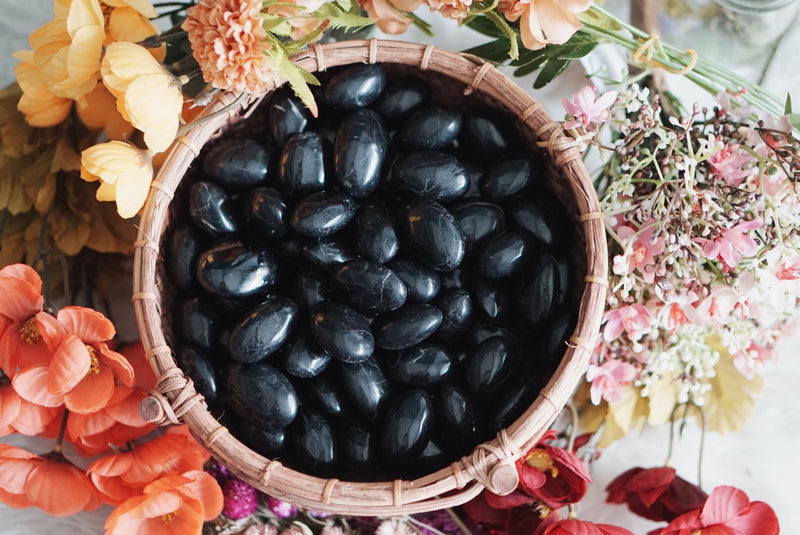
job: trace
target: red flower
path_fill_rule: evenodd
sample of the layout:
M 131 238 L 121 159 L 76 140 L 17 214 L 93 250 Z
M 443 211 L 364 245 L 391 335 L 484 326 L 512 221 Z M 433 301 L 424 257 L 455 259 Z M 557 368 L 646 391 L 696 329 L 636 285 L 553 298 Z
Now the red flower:
M 494 533 L 500 533 L 508 535 L 531 535 L 538 528 L 549 525 L 559 519 L 558 513 L 548 513 L 544 511 L 546 515 L 543 519 L 540 512 L 535 508 L 526 505 L 509 509 L 498 509 L 493 507 L 488 503 L 484 492 L 462 506 L 464 513 L 473 520 Z
M 687 513 L 673 520 L 667 527 L 653 531 L 651 535 L 778 535 L 780 531 L 778 520 L 772 508 L 764 502 L 751 502 L 744 492 L 732 486 L 719 486 L 713 490 L 702 508 Z
M 633 533 L 626 529 L 608 524 L 595 524 L 587 521 L 567 518 L 569 519 L 561 520 L 543 525 L 532 534 L 535 535 L 633 535 Z
M 627 503 L 630 510 L 638 515 L 651 520 L 669 522 L 689 511 L 701 508 L 709 496 L 697 486 L 676 475 L 675 469 L 668 467 L 661 467 L 646 469 L 638 467 L 630 469 L 613 480 L 606 489 L 609 494 L 606 501 L 610 503 Z

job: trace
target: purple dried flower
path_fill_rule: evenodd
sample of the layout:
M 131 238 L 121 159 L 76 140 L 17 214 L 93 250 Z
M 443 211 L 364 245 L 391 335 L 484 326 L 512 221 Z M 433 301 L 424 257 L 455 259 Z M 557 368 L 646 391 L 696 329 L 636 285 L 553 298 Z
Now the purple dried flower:
M 284 519 L 294 517 L 297 513 L 297 507 L 272 496 L 267 496 L 267 504 L 270 510 L 279 518 Z
M 258 494 L 255 488 L 238 478 L 233 477 L 222 482 L 222 488 L 224 500 L 223 514 L 229 518 L 235 520 L 241 519 L 251 515 L 256 511 L 258 504 Z

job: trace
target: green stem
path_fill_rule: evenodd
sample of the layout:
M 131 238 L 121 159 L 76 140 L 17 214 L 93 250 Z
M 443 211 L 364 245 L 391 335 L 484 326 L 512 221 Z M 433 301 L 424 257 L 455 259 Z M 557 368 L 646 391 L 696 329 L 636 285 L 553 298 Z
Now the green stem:
M 502 31 L 509 42 L 509 56 L 511 60 L 517 60 L 519 57 L 519 46 L 517 33 L 508 24 L 501 14 L 495 11 L 490 11 L 484 14 L 488 19 L 492 21 L 499 30 Z

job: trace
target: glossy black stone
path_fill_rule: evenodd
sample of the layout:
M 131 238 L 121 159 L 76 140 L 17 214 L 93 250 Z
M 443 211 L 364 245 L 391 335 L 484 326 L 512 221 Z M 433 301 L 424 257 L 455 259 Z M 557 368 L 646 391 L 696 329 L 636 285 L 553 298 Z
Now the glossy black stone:
M 290 137 L 281 152 L 279 170 L 279 177 L 278 181 L 280 189 L 288 196 L 306 195 L 323 190 L 326 182 L 325 157 L 322 138 L 314 131 L 304 131 Z
M 298 314 L 298 307 L 292 300 L 280 297 L 274 297 L 267 300 L 233 326 L 226 344 L 230 357 L 242 363 L 252 363 L 260 361 L 276 352 L 283 344 L 291 333 Z
M 286 442 L 286 434 L 284 429 L 271 429 L 261 426 L 256 423 L 246 423 L 241 430 L 243 437 L 243 442 L 249 447 L 258 453 L 268 458 L 273 458 L 278 456 L 283 453 Z
M 481 182 L 481 189 L 484 197 L 491 200 L 507 199 L 519 193 L 533 180 L 532 176 L 536 168 L 529 158 L 515 158 L 500 161 L 488 169 Z
M 380 64 L 354 64 L 338 71 L 326 81 L 323 91 L 324 101 L 333 108 L 342 111 L 366 106 L 378 99 L 386 84 L 386 71 Z
M 467 248 L 473 247 L 486 238 L 502 232 L 506 226 L 505 214 L 502 208 L 496 204 L 477 200 L 457 204 L 450 210 L 465 238 Z
M 465 238 L 454 218 L 442 205 L 434 201 L 420 200 L 412 205 L 406 214 L 405 225 L 411 246 L 417 251 L 417 255 L 421 262 L 439 271 L 450 271 L 459 266 L 464 257 L 465 249 Z
M 310 378 L 319 375 L 328 365 L 331 359 L 330 355 L 320 348 L 313 338 L 310 333 L 304 332 L 289 343 L 285 344 L 281 354 L 282 369 L 289 375 L 299 378 Z
M 383 360 L 388 374 L 397 381 L 426 389 L 439 386 L 449 379 L 454 368 L 453 364 L 446 348 L 440 344 L 427 342 L 423 343 L 386 356 Z
M 355 200 L 347 194 L 341 193 L 317 192 L 297 202 L 291 212 L 289 219 L 290 225 L 300 234 L 307 237 L 323 237 L 333 234 L 343 228 L 355 214 L 357 207 Z
M 405 284 L 407 289 L 407 302 L 412 303 L 426 303 L 432 300 L 438 293 L 441 287 L 441 280 L 438 272 L 428 267 L 411 260 L 397 257 L 390 262 L 389 266 Z
M 398 80 L 387 87 L 374 107 L 389 125 L 397 126 L 410 116 L 413 112 L 421 106 L 428 103 L 430 99 L 430 88 L 427 83 L 419 78 L 413 77 Z
M 356 246 L 360 255 L 368 259 L 381 263 L 386 263 L 396 255 L 399 249 L 399 240 L 392 219 L 381 205 L 370 203 L 361 206 L 355 219 Z
M 451 144 L 456 138 L 461 130 L 462 118 L 460 111 L 433 105 L 428 105 L 414 112 L 397 131 L 396 138 L 399 143 L 409 149 L 427 149 L 434 150 L 441 149 Z
M 436 394 L 434 400 L 434 410 L 436 425 L 436 435 L 443 444 L 456 456 L 465 455 L 478 444 L 478 419 L 473 401 L 465 390 L 453 384 L 449 384 L 442 387 Z
M 429 150 L 408 153 L 393 165 L 393 183 L 396 187 L 410 190 L 420 197 L 441 202 L 448 202 L 463 196 L 468 188 L 468 174 L 466 169 L 455 156 L 442 152 Z
M 189 193 L 189 214 L 194 225 L 212 237 L 220 237 L 238 231 L 240 224 L 238 220 L 236 203 L 224 188 L 212 182 L 204 181 L 196 181 L 191 185 Z
M 567 348 L 566 341 L 575 322 L 574 316 L 570 311 L 562 310 L 553 314 L 552 318 L 544 325 L 540 331 L 538 365 L 545 367 L 554 367 L 559 363 Z
M 195 347 L 204 351 L 209 352 L 215 349 L 222 319 L 213 302 L 205 296 L 186 298 L 179 305 L 177 312 L 177 326 L 182 339 Z
M 292 91 L 287 89 L 280 89 L 271 100 L 268 112 L 268 123 L 271 136 L 279 147 L 283 147 L 291 136 L 306 129 L 312 118 L 308 109 Z
M 433 410 L 431 397 L 424 389 L 412 388 L 398 394 L 392 401 L 383 420 L 381 440 L 381 448 L 385 459 L 392 464 L 408 464 L 414 461 L 423 451 L 432 435 L 433 425 Z
M 332 272 L 330 279 L 332 287 L 339 297 L 361 312 L 368 315 L 376 315 L 398 309 L 405 303 L 407 294 L 406 286 L 400 278 L 390 269 L 376 262 L 365 260 L 353 260 L 338 265 Z
M 310 239 L 304 243 L 302 251 L 304 258 L 314 266 L 324 269 L 331 269 L 340 264 L 355 259 L 356 255 L 341 241 L 335 237 Z
M 209 405 L 213 405 L 216 403 L 218 394 L 218 385 L 215 369 L 208 354 L 193 347 L 189 346 L 183 346 L 178 353 L 178 362 L 182 371 L 192 379 L 195 390 L 203 396 Z
M 516 229 L 511 229 L 490 237 L 483 246 L 479 262 L 479 266 L 482 276 L 488 279 L 495 279 L 507 277 L 519 271 L 529 262 L 536 252 L 535 244 L 526 232 Z
M 487 405 L 488 409 L 485 420 L 489 432 L 496 432 L 509 426 L 525 411 L 535 399 L 544 383 L 530 378 L 525 378 L 514 382 L 502 389 L 493 403 Z
M 297 414 L 299 406 L 296 393 L 291 383 L 286 376 L 275 367 L 265 362 L 261 362 L 256 364 L 246 365 L 237 364 L 230 369 L 228 375 L 228 393 L 232 409 L 242 418 L 246 420 L 254 420 L 261 426 L 271 429 L 283 429 L 294 420 Z
M 555 259 L 550 253 L 546 252 L 535 257 L 519 278 L 516 285 L 515 300 L 522 316 L 530 325 L 537 326 L 546 321 L 556 306 L 556 295 L 558 291 L 558 267 Z
M 513 357 L 503 337 L 497 336 L 488 339 L 477 346 L 469 358 L 465 371 L 465 383 L 468 389 L 474 392 L 483 392 L 494 389 L 504 381 L 509 375 L 513 366 Z
M 294 296 L 295 302 L 303 309 L 308 310 L 325 301 L 330 299 L 331 295 L 331 291 L 327 283 L 327 278 L 321 273 L 312 269 L 304 269 L 295 277 Z
M 375 420 L 390 394 L 391 384 L 384 375 L 380 367 L 374 358 L 370 358 L 362 362 L 351 364 L 339 363 L 341 381 L 349 399 L 360 414 L 368 420 Z
M 500 156 L 515 149 L 517 137 L 510 126 L 513 124 L 513 119 L 498 113 L 495 109 L 474 109 L 465 114 L 461 138 L 468 148 L 481 154 L 488 160 L 495 160 Z
M 277 282 L 279 269 L 275 257 L 269 249 L 245 243 L 235 239 L 223 239 L 201 253 L 198 259 L 196 275 L 201 286 L 213 296 L 224 299 L 237 299 L 265 292 Z
M 490 319 L 494 320 L 502 318 L 506 314 L 510 307 L 510 297 L 508 293 L 508 285 L 505 281 L 499 280 L 491 280 L 478 277 L 473 281 L 473 293 L 472 291 L 473 302 L 477 309 L 481 311 Z
M 376 467 L 378 458 L 378 440 L 376 434 L 362 425 L 351 424 L 341 427 L 339 433 L 339 453 L 342 466 L 357 478 L 369 477 L 369 472 Z
M 443 319 L 441 324 L 436 332 L 437 337 L 449 342 L 451 342 L 464 333 L 470 325 L 472 318 L 472 301 L 469 293 L 466 289 L 459 287 L 452 287 L 444 290 L 436 297 L 434 304 L 442 311 Z
M 335 433 L 333 428 L 326 418 L 320 414 L 311 411 L 304 408 L 298 414 L 288 431 L 293 451 L 303 470 L 313 475 L 328 475 L 336 467 L 337 455 L 337 442 Z
M 279 192 L 272 188 L 266 187 L 260 187 L 249 190 L 245 197 L 246 219 L 251 230 L 255 232 L 258 236 L 272 239 L 285 237 L 289 230 L 287 219 L 287 206 Z
M 311 331 L 316 342 L 333 357 L 348 363 L 356 363 L 366 360 L 372 355 L 375 344 L 368 320 L 362 315 L 353 309 L 343 304 L 330 302 L 318 305 L 311 316 Z
M 186 224 L 182 224 L 172 229 L 167 240 L 167 249 L 170 253 L 165 259 L 165 267 L 170 278 L 180 291 L 189 292 L 197 289 L 196 270 L 197 258 L 204 245 L 204 241 L 198 235 L 194 228 Z
M 553 299 L 553 308 L 557 308 L 566 302 L 569 293 L 572 274 L 571 272 L 572 266 L 570 262 L 566 257 L 558 256 L 556 259 L 556 281 L 557 281 Z
M 243 139 L 229 138 L 221 141 L 213 146 L 203 159 L 203 170 L 208 178 L 226 187 L 241 188 L 251 187 L 262 183 L 267 177 L 270 167 L 269 155 L 266 149 L 253 139 Z
M 408 348 L 416 345 L 423 341 L 433 334 L 442 322 L 443 316 L 441 311 L 435 306 L 426 304 L 418 304 L 416 305 L 408 305 L 398 310 L 380 316 L 374 320 L 372 327 L 375 337 L 375 346 L 385 349 L 396 350 Z
M 431 439 L 419 455 L 418 459 L 414 464 L 416 469 L 416 473 L 421 476 L 429 474 L 446 466 L 452 461 L 453 454 L 439 446 L 435 440 Z
M 508 211 L 509 215 L 519 227 L 525 230 L 538 240 L 548 246 L 565 248 L 563 241 L 566 222 L 565 218 L 559 217 L 552 213 L 555 210 L 544 208 L 544 203 L 529 201 L 520 201 L 511 205 Z M 552 202 L 559 202 L 553 197 L 547 197 Z
M 341 123 L 337 132 L 334 147 L 334 167 L 342 188 L 355 198 L 363 198 L 371 194 L 379 185 L 384 161 L 387 151 L 388 137 L 385 125 L 377 113 L 368 109 L 360 109 L 345 118 Z
M 353 409 L 348 401 L 346 392 L 334 367 L 330 366 L 319 375 L 301 383 L 298 388 L 303 387 L 301 391 L 305 401 L 330 418 L 339 419 L 353 415 Z

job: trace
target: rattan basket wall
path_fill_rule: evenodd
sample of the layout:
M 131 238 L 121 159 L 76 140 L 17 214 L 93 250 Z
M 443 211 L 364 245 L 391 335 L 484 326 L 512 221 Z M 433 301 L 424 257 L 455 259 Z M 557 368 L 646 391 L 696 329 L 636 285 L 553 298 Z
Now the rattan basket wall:
M 471 56 L 444 51 L 431 46 L 373 39 L 315 46 L 294 58 L 295 63 L 314 73 L 330 67 L 362 62 L 404 65 L 413 70 L 433 72 L 450 81 L 448 90 L 457 93 L 458 99 L 481 99 L 514 114 L 530 148 L 544 154 L 552 177 L 550 186 L 572 213 L 577 237 L 573 253 L 581 272 L 575 300 L 577 322 L 556 372 L 528 409 L 516 421 L 490 441 L 475 448 L 471 455 L 455 460 L 449 467 L 418 479 L 377 482 L 350 482 L 312 477 L 284 466 L 277 460 L 268 459 L 247 448 L 207 411 L 204 401 L 177 366 L 163 328 L 159 249 L 170 218 L 170 203 L 184 174 L 207 141 L 247 114 L 258 103 L 246 102 L 232 111 L 206 121 L 179 138 L 154 181 L 142 217 L 134 254 L 133 302 L 146 355 L 159 380 L 154 392 L 139 407 L 143 417 L 163 423 L 186 421 L 194 435 L 220 460 L 239 476 L 270 495 L 310 509 L 352 515 L 381 515 L 423 512 L 454 506 L 468 501 L 486 487 L 498 494 L 509 494 L 519 482 L 514 462 L 534 445 L 564 406 L 583 374 L 599 331 L 607 282 L 607 253 L 603 221 L 595 191 L 575 144 L 529 95 L 489 64 Z M 204 113 L 214 114 L 235 100 L 234 95 L 220 94 Z

